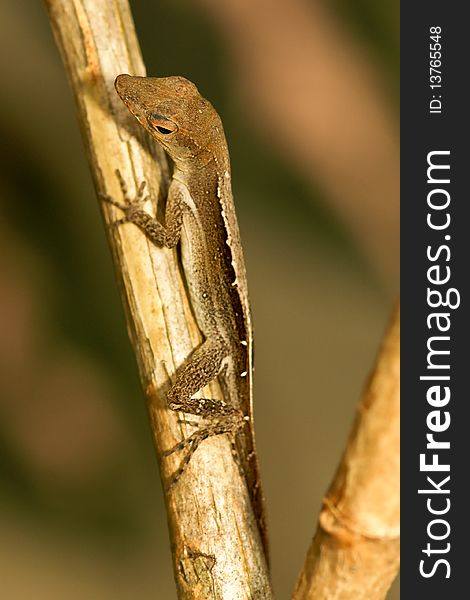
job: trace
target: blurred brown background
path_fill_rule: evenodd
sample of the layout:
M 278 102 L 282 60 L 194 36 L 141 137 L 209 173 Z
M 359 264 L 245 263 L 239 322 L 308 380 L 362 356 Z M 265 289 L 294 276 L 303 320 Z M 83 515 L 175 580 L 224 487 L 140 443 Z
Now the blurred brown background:
M 268 505 L 274 587 L 278 598 L 288 598 L 312 536 L 323 493 L 330 483 L 348 433 L 354 410 L 397 293 L 398 255 L 398 1 L 226 0 L 134 0 L 132 7 L 149 75 L 181 74 L 196 82 L 201 92 L 213 102 L 223 119 L 231 152 L 234 190 L 245 251 L 256 334 L 255 408 L 258 443 Z M 0 261 L 0 565 L 1 597 L 7 599 L 175 599 L 169 544 L 159 478 L 145 410 L 96 201 L 82 147 L 72 99 L 42 4 L 3 2 L 0 26 L 0 59 L 2 67 Z M 398 599 L 397 584 L 388 597 Z

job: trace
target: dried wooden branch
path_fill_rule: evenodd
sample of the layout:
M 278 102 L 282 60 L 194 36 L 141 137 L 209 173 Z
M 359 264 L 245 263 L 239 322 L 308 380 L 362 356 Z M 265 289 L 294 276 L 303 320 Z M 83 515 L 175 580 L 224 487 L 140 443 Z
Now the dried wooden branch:
M 156 200 L 168 184 L 168 172 L 164 154 L 132 119 L 114 91 L 114 79 L 120 73 L 146 75 L 127 0 L 46 0 L 52 26 L 74 93 L 97 193 L 122 200 L 122 193 L 115 172 L 118 168 L 132 193 L 144 179 L 152 198 L 147 208 L 154 211 Z M 257 525 L 245 484 L 233 459 L 230 443 L 225 435 L 207 439 L 198 449 L 180 480 L 166 495 L 166 499 L 176 581 L 180 599 L 200 599 L 271 598 L 270 583 Z M 201 341 L 187 298 L 175 251 L 153 247 L 136 227 L 129 225 L 113 228 L 110 224 L 123 215 L 105 203 L 102 208 L 124 302 L 129 330 L 147 399 L 153 434 L 164 482 L 177 469 L 181 458 L 176 453 L 163 459 L 161 454 L 195 431 L 193 426 L 179 421 L 177 414 L 167 409 L 165 397 L 172 376 L 188 355 Z M 219 399 L 223 396 L 218 384 L 214 383 L 206 391 Z
M 386 335 L 373 372 L 363 396 L 349 441 L 334 480 L 325 499 L 317 530 L 298 580 L 292 600 L 378 600 L 384 598 L 399 566 L 399 310 L 397 309 Z

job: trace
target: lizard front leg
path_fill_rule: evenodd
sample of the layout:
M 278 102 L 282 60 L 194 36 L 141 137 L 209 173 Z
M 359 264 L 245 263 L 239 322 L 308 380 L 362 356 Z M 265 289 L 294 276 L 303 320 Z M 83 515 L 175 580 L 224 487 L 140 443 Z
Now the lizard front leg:
M 135 198 L 131 199 L 128 193 L 126 184 L 119 170 L 116 171 L 125 202 L 121 203 L 105 195 L 103 200 L 122 210 L 125 217 L 114 222 L 113 226 L 119 226 L 126 223 L 134 223 L 155 245 L 171 248 L 175 247 L 180 238 L 183 218 L 184 205 L 182 192 L 177 182 L 172 181 L 169 188 L 165 210 L 164 225 L 142 208 L 143 203 L 148 200 L 148 196 L 144 197 L 145 181 L 140 184 Z

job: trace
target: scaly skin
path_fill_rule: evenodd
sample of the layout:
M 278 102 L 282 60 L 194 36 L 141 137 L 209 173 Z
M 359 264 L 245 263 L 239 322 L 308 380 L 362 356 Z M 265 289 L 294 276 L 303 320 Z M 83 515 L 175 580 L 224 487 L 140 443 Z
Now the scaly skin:
M 267 543 L 264 504 L 254 443 L 252 395 L 253 337 L 244 261 L 231 189 L 229 154 L 221 121 L 213 106 L 200 95 L 195 85 L 182 77 L 153 78 L 118 75 L 115 84 L 116 90 L 128 109 L 153 138 L 160 143 L 174 162 L 174 171 L 165 208 L 165 225 L 141 209 L 142 184 L 136 201 L 123 204 L 110 201 L 124 211 L 126 217 L 118 222 L 134 222 L 155 244 L 171 248 L 181 241 L 181 255 L 192 306 L 199 326 L 205 340 L 178 370 L 175 381 L 167 394 L 169 409 L 202 416 L 208 423 L 167 453 L 187 448 L 187 453 L 169 485 L 174 485 L 183 474 L 186 466 L 200 443 L 212 435 L 229 434 L 234 442 L 250 495 L 267 556 Z M 191 397 L 218 376 L 225 399 L 195 399 Z M 183 227 L 186 235 L 180 236 Z

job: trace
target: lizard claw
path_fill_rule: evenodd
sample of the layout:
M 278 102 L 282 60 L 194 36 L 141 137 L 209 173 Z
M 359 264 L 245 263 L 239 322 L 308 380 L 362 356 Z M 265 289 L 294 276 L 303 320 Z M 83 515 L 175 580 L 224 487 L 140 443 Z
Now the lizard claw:
M 146 186 L 146 182 L 144 179 L 140 184 L 136 192 L 135 198 L 131 199 L 128 190 L 127 185 L 119 169 L 116 169 L 115 173 L 119 183 L 126 205 L 129 206 L 133 205 L 140 204 L 144 201 L 143 196 Z
M 97 194 L 101 200 L 102 201 L 108 204 L 110 204 L 124 211 L 127 209 L 127 206 L 113 199 L 110 195 L 102 193 Z

